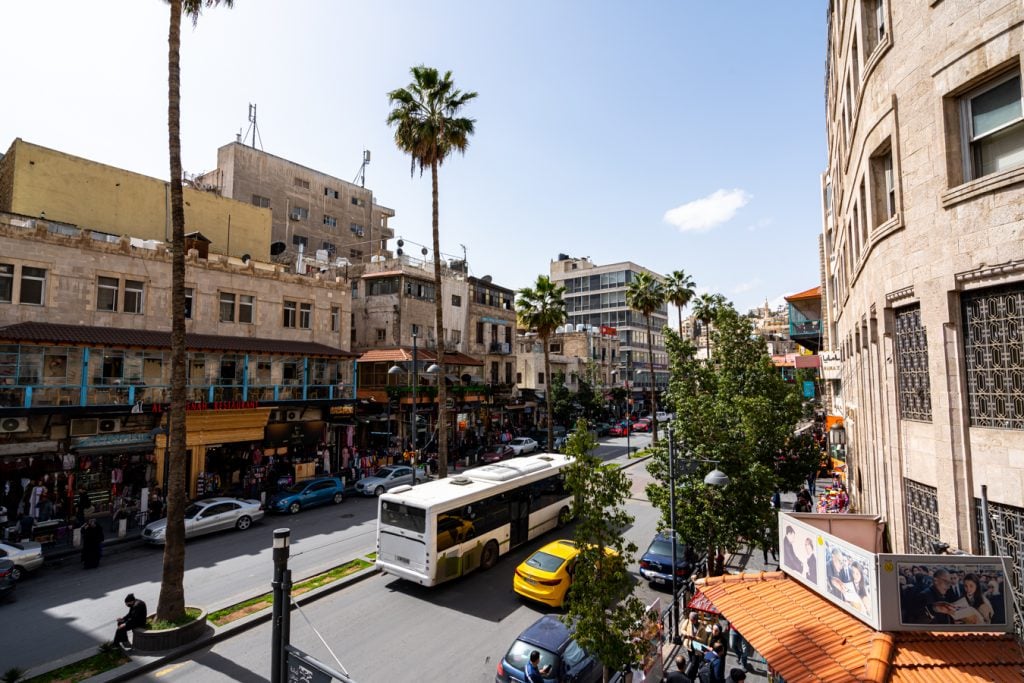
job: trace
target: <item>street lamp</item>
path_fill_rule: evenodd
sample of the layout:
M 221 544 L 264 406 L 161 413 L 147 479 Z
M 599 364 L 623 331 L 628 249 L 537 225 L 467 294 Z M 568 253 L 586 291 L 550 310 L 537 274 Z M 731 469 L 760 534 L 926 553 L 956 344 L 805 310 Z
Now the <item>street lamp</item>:
M 412 407 L 410 413 L 410 437 L 413 454 L 413 460 L 411 464 L 413 469 L 412 485 L 415 485 L 416 455 L 418 437 L 417 420 L 417 407 L 418 403 L 417 390 L 419 382 L 418 373 L 418 357 L 417 334 L 412 333 L 412 368 L 409 377 L 412 388 Z M 396 365 L 387 370 L 389 375 L 396 375 L 402 373 L 403 369 Z M 440 373 L 440 367 L 436 364 L 432 364 L 425 370 L 429 373 Z
M 670 518 L 672 553 L 672 591 L 673 597 L 672 642 L 676 644 L 680 643 L 678 623 L 679 623 L 678 569 L 676 515 L 675 479 L 675 450 L 672 425 L 668 429 L 669 490 L 670 498 Z M 704 477 L 704 484 L 713 486 L 723 487 L 729 484 L 731 479 L 716 467 Z M 718 461 L 693 458 L 686 461 L 694 463 L 701 462 L 717 465 Z

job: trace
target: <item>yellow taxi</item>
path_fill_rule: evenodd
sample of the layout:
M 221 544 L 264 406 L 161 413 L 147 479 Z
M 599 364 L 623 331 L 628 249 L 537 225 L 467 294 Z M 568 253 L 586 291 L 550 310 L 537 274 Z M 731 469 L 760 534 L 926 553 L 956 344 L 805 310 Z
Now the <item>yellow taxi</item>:
M 530 556 L 516 568 L 513 584 L 514 591 L 525 598 L 554 607 L 564 607 L 571 584 L 577 558 L 580 552 L 576 543 L 570 540 L 560 539 L 547 544 Z M 617 555 L 614 550 L 606 548 L 604 552 L 608 555 Z

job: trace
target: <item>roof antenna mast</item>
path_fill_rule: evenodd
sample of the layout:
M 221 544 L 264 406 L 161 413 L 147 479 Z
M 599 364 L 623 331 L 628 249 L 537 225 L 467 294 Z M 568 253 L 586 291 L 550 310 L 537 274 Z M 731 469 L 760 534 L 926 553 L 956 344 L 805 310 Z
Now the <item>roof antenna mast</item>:
M 242 141 L 243 145 L 249 138 L 250 131 L 252 135 L 251 145 L 254 150 L 258 139 L 260 150 L 263 151 L 263 146 L 262 139 L 258 131 L 257 118 L 257 104 L 249 103 L 249 109 L 248 114 L 249 126 Z
M 371 156 L 370 150 L 364 150 L 361 165 L 355 180 L 359 181 L 361 187 L 365 187 L 365 175 L 366 167 L 370 164 Z

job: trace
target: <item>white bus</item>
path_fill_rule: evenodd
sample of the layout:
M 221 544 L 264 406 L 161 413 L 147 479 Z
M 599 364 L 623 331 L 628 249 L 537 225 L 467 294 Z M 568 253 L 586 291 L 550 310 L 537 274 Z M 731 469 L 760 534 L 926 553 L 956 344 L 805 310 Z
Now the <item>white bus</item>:
M 455 476 L 418 485 L 397 487 L 379 497 L 376 566 L 384 572 L 427 586 L 432 586 L 480 568 L 486 569 L 494 565 L 500 555 L 552 529 L 563 526 L 570 519 L 572 498 L 565 484 L 565 469 L 573 460 L 568 455 L 545 453 L 511 459 L 467 470 Z

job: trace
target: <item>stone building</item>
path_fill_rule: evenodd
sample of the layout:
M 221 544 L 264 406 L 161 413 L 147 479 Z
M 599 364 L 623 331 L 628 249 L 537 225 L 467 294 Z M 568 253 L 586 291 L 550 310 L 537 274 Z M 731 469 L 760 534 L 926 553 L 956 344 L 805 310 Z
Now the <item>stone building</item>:
M 825 349 L 841 358 L 841 378 L 832 382 L 833 412 L 844 418 L 850 491 L 856 511 L 884 516 L 895 551 L 931 553 L 938 542 L 973 553 L 1024 556 L 1024 281 L 1024 115 L 1021 88 L 1024 6 L 1015 0 L 931 1 L 831 1 L 828 16 L 826 103 L 828 166 L 822 177 L 823 219 Z M 984 545 L 983 497 L 986 490 L 991 547 Z M 1013 583 L 1020 596 L 1022 564 L 1015 558 Z

